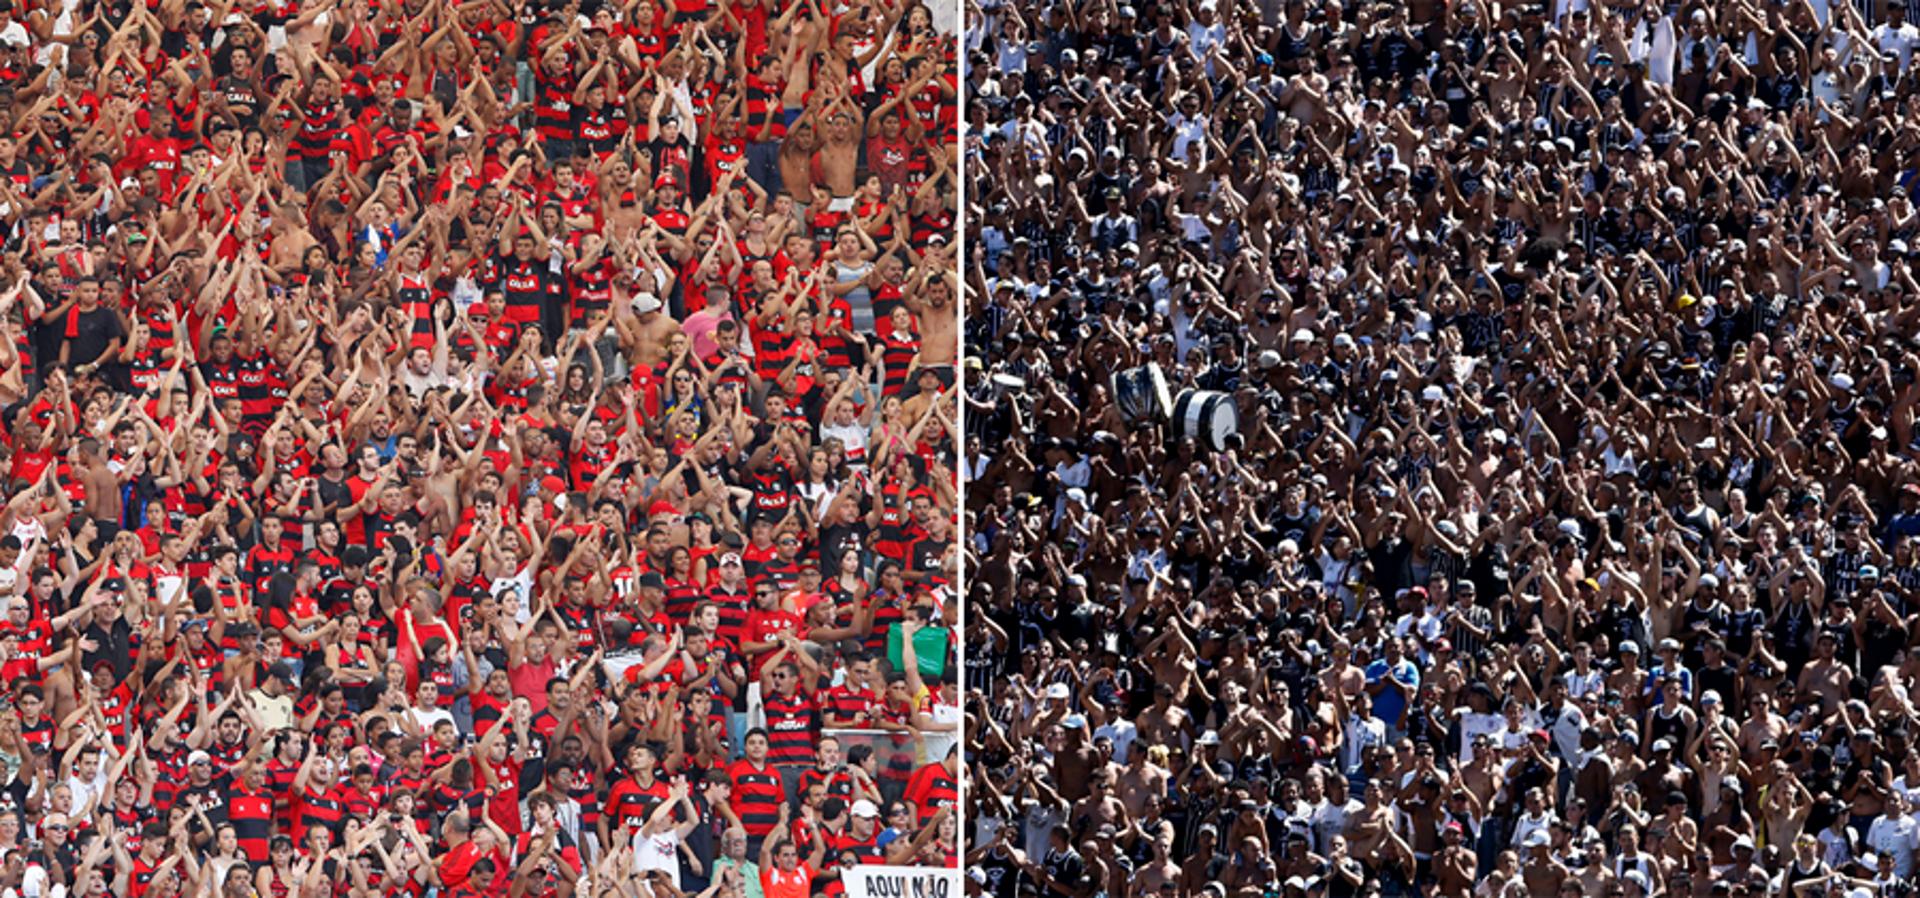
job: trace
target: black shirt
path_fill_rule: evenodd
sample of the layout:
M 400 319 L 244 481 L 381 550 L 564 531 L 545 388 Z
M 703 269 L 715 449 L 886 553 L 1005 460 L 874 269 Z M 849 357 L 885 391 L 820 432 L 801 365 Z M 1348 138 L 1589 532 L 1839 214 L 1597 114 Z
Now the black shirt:
M 111 342 L 124 336 L 119 317 L 111 310 L 104 307 L 97 307 L 91 311 L 76 311 L 77 318 L 74 323 L 73 335 L 64 337 L 69 347 L 68 362 L 73 365 L 81 365 L 94 362 L 105 352 Z

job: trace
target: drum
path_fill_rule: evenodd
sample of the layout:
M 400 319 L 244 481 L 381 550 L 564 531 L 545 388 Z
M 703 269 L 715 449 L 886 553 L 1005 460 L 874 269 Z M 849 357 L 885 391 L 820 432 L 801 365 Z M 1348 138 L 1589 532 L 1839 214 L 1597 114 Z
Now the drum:
M 1150 363 L 1144 366 L 1118 371 L 1111 376 L 1109 385 L 1113 400 L 1125 419 L 1130 422 L 1150 423 L 1169 418 L 1173 413 L 1173 405 L 1163 372 L 1157 364 Z
M 1172 417 L 1179 437 L 1194 439 L 1197 444 L 1215 452 L 1225 452 L 1228 438 L 1238 432 L 1238 413 L 1232 397 L 1225 393 L 1193 389 L 1182 392 L 1174 404 Z
M 989 380 L 992 395 L 995 403 L 1009 395 L 1018 395 L 1024 392 L 1026 388 L 1026 381 L 1016 376 L 1003 373 L 998 373 L 991 376 Z

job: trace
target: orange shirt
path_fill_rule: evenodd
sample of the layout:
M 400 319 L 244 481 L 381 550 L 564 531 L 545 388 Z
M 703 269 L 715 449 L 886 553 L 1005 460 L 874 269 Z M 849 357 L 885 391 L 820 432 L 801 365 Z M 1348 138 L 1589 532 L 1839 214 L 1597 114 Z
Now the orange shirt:
M 792 873 L 783 873 L 776 865 L 760 870 L 764 898 L 808 898 L 815 873 L 807 863 L 801 862 Z

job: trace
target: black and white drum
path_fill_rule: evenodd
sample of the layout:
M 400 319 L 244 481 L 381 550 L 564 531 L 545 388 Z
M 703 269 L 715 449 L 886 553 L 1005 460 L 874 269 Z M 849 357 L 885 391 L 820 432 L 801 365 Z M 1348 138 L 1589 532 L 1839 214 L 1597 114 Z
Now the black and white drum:
M 1230 394 L 1193 389 L 1182 392 L 1174 402 L 1172 419 L 1179 437 L 1195 439 L 1197 444 L 1216 452 L 1226 451 L 1228 438 L 1238 433 L 1238 411 Z
M 1115 404 L 1127 421 L 1149 423 L 1167 419 L 1173 414 L 1173 404 L 1164 374 L 1156 363 L 1115 372 L 1110 379 L 1110 390 Z

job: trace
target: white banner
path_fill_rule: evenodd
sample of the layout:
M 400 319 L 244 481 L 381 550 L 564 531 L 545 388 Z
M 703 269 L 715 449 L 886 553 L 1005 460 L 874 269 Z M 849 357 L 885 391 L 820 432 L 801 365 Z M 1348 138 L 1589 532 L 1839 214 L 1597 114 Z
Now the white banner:
M 951 868 L 907 867 L 862 864 L 842 869 L 841 876 L 848 898 L 961 898 L 963 891 L 960 885 L 960 871 Z

